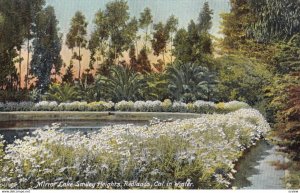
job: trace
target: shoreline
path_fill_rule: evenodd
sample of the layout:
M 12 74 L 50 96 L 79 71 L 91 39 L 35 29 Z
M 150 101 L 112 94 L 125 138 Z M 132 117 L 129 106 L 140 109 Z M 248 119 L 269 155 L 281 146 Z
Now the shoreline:
M 0 112 L 0 122 L 15 121 L 45 121 L 50 120 L 48 121 L 71 120 L 119 120 L 121 121 L 126 120 L 130 121 L 141 120 L 150 120 L 155 117 L 159 119 L 165 120 L 170 119 L 176 119 L 197 118 L 203 115 L 194 113 L 160 112 L 125 112 L 109 111 L 101 112 L 79 111 L 17 111 L 13 112 Z

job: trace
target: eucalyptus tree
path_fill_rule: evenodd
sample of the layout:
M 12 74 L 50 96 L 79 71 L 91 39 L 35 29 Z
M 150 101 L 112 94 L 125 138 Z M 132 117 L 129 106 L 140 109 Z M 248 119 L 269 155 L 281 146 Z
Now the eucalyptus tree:
M 35 23 L 37 15 L 41 12 L 45 4 L 45 0 L 20 0 L 15 4 L 19 6 L 20 6 L 19 13 L 22 22 L 21 25 L 23 27 L 22 34 L 26 39 L 27 59 L 26 63 L 26 67 L 25 86 L 27 88 L 29 83 L 30 65 L 30 57 L 31 47 L 30 43 L 34 35 L 34 33 L 33 29 L 36 24 Z M 19 49 L 19 56 L 21 56 L 21 51 L 22 45 Z
M 179 29 L 175 36 L 174 41 L 174 54 L 176 58 L 176 61 L 179 61 L 184 63 L 193 62 L 191 63 L 197 62 L 201 62 L 202 64 L 206 63 L 207 57 L 209 57 L 212 53 L 212 43 L 210 35 L 207 33 L 199 33 L 199 31 L 196 23 L 192 20 L 188 26 L 188 30 L 184 29 Z
M 92 38 L 93 38 L 90 42 L 90 47 L 92 51 L 92 58 L 96 51 L 100 49 L 101 50 L 101 46 L 108 45 L 102 49 L 104 49 L 107 55 L 105 63 L 111 64 L 113 63 L 117 63 L 118 58 L 122 55 L 123 52 L 128 50 L 137 36 L 138 26 L 138 22 L 136 18 L 130 18 L 129 12 L 129 8 L 126 1 L 122 0 L 119 0 L 108 3 L 104 11 L 100 10 L 97 13 L 94 20 L 94 30 L 92 33 Z
M 198 22 L 191 20 L 188 26 L 187 30 L 183 28 L 178 30 L 175 36 L 174 41 L 174 55 L 176 56 L 176 60 L 185 63 L 200 63 L 205 66 L 211 68 L 208 64 L 209 59 L 212 54 L 212 43 L 211 36 L 209 33 L 212 23 L 212 17 L 213 11 L 209 8 L 209 4 L 205 3 L 199 15 Z
M 87 26 L 88 24 L 85 17 L 82 12 L 78 11 L 77 11 L 71 21 L 70 28 L 70 29 L 66 37 L 66 44 L 70 50 L 71 48 L 72 50 L 73 55 L 72 58 L 78 60 L 78 79 L 81 80 L 81 66 L 82 56 L 81 49 L 86 48 L 87 40 Z M 73 50 L 74 48 L 78 48 L 78 53 Z
M 229 54 L 235 53 L 244 56 L 251 58 L 255 58 L 265 63 L 269 64 L 272 60 L 273 56 L 277 51 L 276 41 L 267 40 L 269 42 L 262 40 L 267 38 L 262 38 L 263 35 L 259 32 L 258 22 L 256 25 L 257 19 L 261 17 L 258 15 L 262 15 L 260 8 L 262 8 L 266 2 L 265 0 L 231 0 L 230 2 L 231 8 L 230 12 L 221 14 L 222 21 L 221 22 L 221 31 L 224 36 L 220 43 L 223 52 Z M 267 16 L 265 19 L 269 19 Z M 274 18 L 275 16 L 271 16 Z
M 139 22 L 139 26 L 143 29 L 144 29 L 145 33 L 145 37 L 144 48 L 145 46 L 147 50 L 148 39 L 150 39 L 149 35 L 148 34 L 149 30 L 149 26 L 153 23 L 153 17 L 151 11 L 151 9 L 147 7 L 146 7 L 142 13 L 141 11 Z
M 170 49 L 171 61 L 171 65 L 173 62 L 173 42 L 174 34 L 177 30 L 178 24 L 178 19 L 173 15 L 171 15 L 168 19 L 166 23 L 166 27 L 168 32 L 169 32 L 170 44 Z
M 0 34 L 0 87 L 3 89 L 12 89 L 16 86 L 18 79 L 21 80 L 17 76 L 17 71 L 15 66 L 15 62 L 19 62 L 20 65 L 21 59 L 20 54 L 23 42 L 25 38 L 25 32 L 24 34 L 25 29 L 23 23 L 24 18 L 22 18 L 22 14 L 23 9 L 19 0 L 0 0 L 0 13 L 1 17 Z
M 190 61 L 191 54 L 192 52 L 192 48 L 188 40 L 189 37 L 187 36 L 189 35 L 186 29 L 182 28 L 176 32 L 173 43 L 174 45 L 174 49 L 173 53 L 176 57 L 176 59 L 177 61 L 186 62 Z
M 208 2 L 205 2 L 201 11 L 198 18 L 198 23 L 199 31 L 201 32 L 208 33 L 212 26 L 213 11 L 210 7 Z
M 106 18 L 103 11 L 99 10 L 95 15 L 95 18 L 93 22 L 94 24 L 94 30 L 92 31 L 90 39 L 88 45 L 88 50 L 89 48 L 91 54 L 90 57 L 90 66 L 93 66 L 95 62 L 99 65 L 99 62 L 103 62 L 106 56 L 107 45 L 107 41 L 109 37 L 109 32 L 108 30 Z
M 137 21 L 136 17 L 132 17 L 134 18 L 131 18 L 127 25 L 127 26 L 124 31 L 125 41 L 126 44 L 125 48 L 126 50 L 130 49 L 131 46 L 135 44 L 136 45 L 136 49 L 138 50 L 137 43 L 140 37 L 138 34 L 139 26 L 138 19 Z
M 54 7 L 48 6 L 42 11 L 37 15 L 35 23 L 33 41 L 33 54 L 31 62 L 31 73 L 37 77 L 37 85 L 38 89 L 40 89 L 42 93 L 45 92 L 51 82 L 51 72 L 54 68 L 56 73 L 58 73 L 62 66 L 62 61 L 60 53 L 62 47 L 61 42 L 61 37 L 58 31 L 58 21 L 55 14 Z
M 114 56 L 114 61 L 120 57 L 118 56 L 122 56 L 122 52 L 128 50 L 134 39 L 138 30 L 138 23 L 136 19 L 134 18 L 130 19 L 129 8 L 126 1 L 122 0 L 116 0 L 118 1 L 111 2 L 106 5 L 105 16 L 107 19 L 107 27 L 109 31 L 109 40 L 110 40 L 109 44 L 111 49 L 109 49 L 113 52 Z
M 241 50 L 246 41 L 248 32 L 247 32 L 252 20 L 253 20 L 254 16 L 251 11 L 249 3 L 251 1 L 239 0 L 231 0 L 230 2 L 231 8 L 230 12 L 221 14 L 222 21 L 221 22 L 221 31 L 224 36 L 224 37 L 221 43 L 222 49 L 225 51 L 237 50 Z
M 12 66 L 13 64 L 14 63 L 19 63 L 19 75 L 18 79 L 19 89 L 21 88 L 21 64 L 23 60 L 23 58 L 21 55 L 22 45 L 25 37 L 23 32 L 24 30 L 24 26 L 22 26 L 22 18 L 20 14 L 20 9 L 22 9 L 18 6 L 13 6 L 13 3 L 16 3 L 16 1 L 11 1 L 10 3 L 3 1 L 2 1 L 0 6 L 3 6 L 1 11 L 0 9 L 0 33 L 3 39 L 3 40 L 0 41 L 3 43 L 3 49 L 5 49 L 9 48 L 4 45 L 5 44 L 8 46 L 10 43 L 10 49 L 6 51 L 7 52 L 14 52 L 12 53 L 19 52 L 18 56 L 10 57 L 7 62 L 11 63 Z M 11 71 L 11 75 L 17 72 L 16 71 L 13 67 L 9 69 L 13 71 Z M 1 50 L 0 52 L 5 52 L 5 50 Z M 3 59 L 6 57 L 2 55 Z M 5 41 L 5 39 L 7 40 L 9 41 Z M 3 62 L 5 61 L 0 61 Z
M 165 54 L 167 45 L 169 38 L 169 33 L 167 27 L 166 29 L 166 25 L 161 22 L 154 24 L 154 26 L 153 39 L 151 40 L 153 52 L 154 55 L 159 56 L 161 53 L 163 56 L 163 60 L 165 65 Z

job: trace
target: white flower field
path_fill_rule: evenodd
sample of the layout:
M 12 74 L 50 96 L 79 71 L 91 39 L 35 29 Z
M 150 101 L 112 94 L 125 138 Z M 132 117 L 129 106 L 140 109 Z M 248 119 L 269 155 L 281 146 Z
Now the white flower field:
M 53 184 L 57 186 L 62 183 L 100 183 L 107 184 L 96 188 L 142 188 L 137 184 L 153 184 L 158 181 L 163 182 L 173 182 L 159 188 L 179 188 L 174 183 L 185 182 L 190 182 L 192 189 L 229 188 L 236 172 L 235 165 L 238 160 L 243 154 L 244 150 L 252 146 L 270 130 L 270 126 L 261 114 L 256 110 L 249 108 L 242 108 L 236 111 L 225 114 L 204 114 L 199 118 L 193 119 L 177 120 L 173 122 L 162 122 L 152 125 L 139 126 L 131 125 L 117 125 L 105 127 L 98 131 L 85 135 L 79 132 L 71 134 L 64 133 L 56 123 L 50 128 L 35 130 L 32 136 L 27 136 L 22 140 L 17 140 L 12 144 L 8 144 L 0 154 L 0 188 L 35 188 L 40 184 Z M 116 182 L 118 186 L 108 185 Z M 127 182 L 134 182 L 133 187 Z M 158 188 L 149 186 L 148 188 Z M 52 188 L 47 186 L 43 188 Z

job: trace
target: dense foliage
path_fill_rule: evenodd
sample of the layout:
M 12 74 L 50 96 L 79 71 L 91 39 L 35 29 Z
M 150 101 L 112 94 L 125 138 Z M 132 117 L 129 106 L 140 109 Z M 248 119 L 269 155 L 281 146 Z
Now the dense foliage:
M 230 100 L 238 100 L 247 102 L 252 105 L 256 104 L 264 99 L 264 90 L 265 86 L 270 84 L 271 79 L 272 75 L 264 64 L 258 62 L 238 55 L 226 55 L 217 59 L 220 64 L 219 77 L 219 84 L 218 89 L 221 94 L 220 98 L 225 101 Z
M 233 53 L 241 58 L 246 56 L 250 59 L 258 62 L 261 69 L 262 65 L 268 71 L 262 70 L 272 77 L 267 84 L 261 84 L 259 91 L 260 98 L 258 101 L 265 101 L 261 103 L 269 121 L 275 125 L 274 138 L 291 159 L 299 161 L 299 119 L 299 106 L 300 102 L 297 97 L 299 96 L 298 88 L 300 84 L 299 79 L 299 71 L 300 67 L 299 58 L 299 50 L 300 46 L 299 41 L 299 1 L 294 0 L 288 1 L 284 1 L 276 0 L 272 1 L 264 0 L 231 0 L 231 12 L 222 15 L 223 19 L 223 32 L 225 36 L 221 43 L 224 53 Z M 292 180 L 289 181 L 291 187 L 295 187 L 299 186 L 299 172 L 294 172 Z M 294 165 L 299 165 L 299 162 L 290 164 L 292 170 L 299 170 L 299 167 L 292 167 Z
M 290 86 L 288 89 L 288 94 L 287 98 L 288 102 L 285 106 L 284 111 L 280 112 L 278 116 L 278 117 L 280 121 L 278 124 L 278 129 L 276 134 L 280 136 L 282 140 L 278 144 L 283 147 L 285 152 L 289 153 L 290 157 L 294 160 L 300 161 L 299 149 L 300 143 L 300 132 L 299 134 L 300 126 L 300 87 L 298 83 L 298 85 Z
M 250 30 L 250 34 L 254 36 L 257 40 L 265 42 L 271 42 L 275 40 L 283 40 L 287 41 L 295 34 L 299 33 L 300 19 L 300 8 L 299 10 L 300 2 L 296 0 L 283 1 L 279 0 L 268 1 L 270 0 L 252 0 L 248 2 L 253 15 L 255 14 L 255 19 L 252 25 Z

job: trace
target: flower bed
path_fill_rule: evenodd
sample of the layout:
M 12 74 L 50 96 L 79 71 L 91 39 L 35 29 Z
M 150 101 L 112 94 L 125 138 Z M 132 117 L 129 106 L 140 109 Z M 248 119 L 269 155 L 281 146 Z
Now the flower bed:
M 117 103 L 109 102 L 102 101 L 89 103 L 85 102 L 81 102 L 77 101 L 68 103 L 58 103 L 54 101 L 42 101 L 35 104 L 31 102 L 25 102 L 17 103 L 13 102 L 7 103 L 0 103 L 0 111 L 60 111 L 125 111 L 150 112 L 179 112 L 202 113 L 204 114 L 217 112 L 218 113 L 225 113 L 232 112 L 244 108 L 249 108 L 249 105 L 243 102 L 236 101 L 232 101 L 227 103 L 217 103 L 202 101 L 195 101 L 195 102 L 186 104 L 186 103 L 174 101 L 174 102 L 168 99 L 162 102 L 160 101 L 138 101 L 134 102 L 130 101 L 121 101 Z
M 36 130 L 32 137 L 26 137 L 22 140 L 16 140 L 13 144 L 6 146 L 4 158 L 0 151 L 0 188 L 48 188 L 37 186 L 43 183 L 50 183 L 54 184 L 53 188 L 62 188 L 59 184 L 73 183 L 73 187 L 66 188 L 81 188 L 75 184 L 104 182 L 95 188 L 142 188 L 136 184 L 148 184 L 147 188 L 199 188 L 203 189 L 210 188 L 228 188 L 235 172 L 234 165 L 245 149 L 250 147 L 270 130 L 269 125 L 264 118 L 256 109 L 241 109 L 227 114 L 220 114 L 204 115 L 200 118 L 193 119 L 179 120 L 172 122 L 162 122 L 149 126 L 117 125 L 104 128 L 100 131 L 84 135 L 80 133 L 68 134 L 59 130 L 59 126 L 55 125 L 50 129 Z M 193 185 L 186 187 L 176 186 L 175 182 L 188 182 Z M 155 186 L 156 181 L 163 182 L 169 182 L 160 187 Z M 133 186 L 125 182 L 135 182 Z

